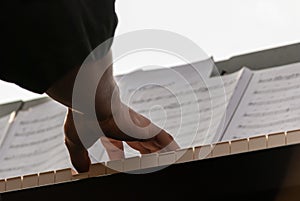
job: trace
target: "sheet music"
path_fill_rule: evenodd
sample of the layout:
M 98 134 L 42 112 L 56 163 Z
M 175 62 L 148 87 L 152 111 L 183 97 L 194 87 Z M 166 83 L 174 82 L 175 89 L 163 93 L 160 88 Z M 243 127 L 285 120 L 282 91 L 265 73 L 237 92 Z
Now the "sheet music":
M 252 136 L 291 130 L 299 128 L 300 122 L 300 63 L 297 63 L 265 70 L 255 71 L 251 82 L 239 106 L 229 127 L 224 136 L 223 140 L 228 140 L 240 138 L 246 138 Z
M 127 75 L 122 79 L 117 80 L 120 87 L 122 101 L 130 106 L 136 111 L 152 120 L 155 124 L 164 129 L 173 136 L 180 147 L 184 148 L 203 144 L 207 144 L 211 142 L 216 134 L 220 123 L 225 113 L 228 103 L 231 98 L 239 80 L 245 69 L 238 72 L 228 75 L 220 77 L 206 78 L 200 77 L 196 70 L 187 66 L 173 71 L 163 69 L 146 72 L 137 72 Z M 138 153 L 129 150 L 128 146 L 126 146 L 126 151 L 130 157 Z
M 63 124 L 66 112 L 66 108 L 55 102 L 49 100 L 49 102 L 33 107 L 25 111 L 20 111 L 16 117 L 10 129 L 9 129 L 0 152 L 0 178 L 4 178 L 29 174 L 64 168 L 71 167 L 68 154 L 64 142 Z

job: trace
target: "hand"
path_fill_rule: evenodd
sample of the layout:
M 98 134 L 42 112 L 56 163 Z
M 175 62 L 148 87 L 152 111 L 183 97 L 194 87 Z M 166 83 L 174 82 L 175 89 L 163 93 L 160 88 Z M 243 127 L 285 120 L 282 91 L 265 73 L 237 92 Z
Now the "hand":
M 86 149 L 82 144 L 78 136 L 78 134 L 74 124 L 72 112 L 69 109 L 65 123 L 65 142 L 70 154 L 71 161 L 73 165 L 78 172 L 84 172 L 88 171 L 91 162 Z M 172 136 L 163 130 L 162 130 L 154 137 L 146 140 L 132 139 L 129 136 L 130 141 L 125 141 L 129 146 L 138 151 L 142 154 L 146 154 L 150 153 L 170 151 L 178 149 L 179 147 L 173 139 Z M 124 151 L 123 144 L 121 135 L 126 139 L 125 135 L 115 124 L 113 119 L 108 119 L 103 122 L 99 122 L 99 123 L 103 129 L 110 137 L 101 137 L 100 139 L 106 150 L 111 161 L 112 160 L 116 160 L 124 158 Z M 132 112 L 133 117 L 139 120 L 141 124 L 149 125 L 149 120 L 136 112 Z M 81 124 L 77 126 L 77 128 L 90 126 L 89 122 L 81 122 Z M 90 132 L 93 132 L 91 128 Z M 133 129 L 132 132 L 136 132 Z M 113 138 L 119 138 L 117 140 Z
M 72 109 L 72 90 L 77 73 L 79 69 L 75 69 L 53 85 L 47 92 L 48 95 L 57 101 L 69 107 L 65 122 L 65 142 L 68 149 L 73 167 L 79 172 L 87 172 L 91 163 L 86 147 L 84 147 L 78 135 L 78 130 L 84 130 L 87 135 L 97 132 L 90 126 L 95 122 L 99 124 L 106 137 L 101 137 L 101 141 L 106 149 L 109 156 L 112 160 L 124 158 L 124 154 L 123 141 L 125 141 L 129 146 L 143 154 L 175 150 L 179 148 L 179 147 L 170 134 L 165 131 L 160 129 L 145 117 L 139 114 L 121 102 L 118 91 L 118 87 L 114 79 L 113 74 L 112 65 L 105 72 L 98 84 L 98 86 L 95 98 L 95 106 L 97 119 L 89 118 L 89 114 L 79 113 L 74 113 L 77 115 L 82 116 L 82 121 L 76 124 L 76 129 L 74 123 L 74 119 Z M 111 61 L 111 55 L 110 53 L 97 65 L 101 65 L 105 66 L 106 63 Z M 120 125 L 125 125 L 126 129 L 121 129 Z M 79 112 L 81 108 L 74 108 Z M 87 84 L 96 84 L 90 82 Z M 141 127 L 146 129 L 140 130 Z M 157 135 L 152 135 L 157 133 Z

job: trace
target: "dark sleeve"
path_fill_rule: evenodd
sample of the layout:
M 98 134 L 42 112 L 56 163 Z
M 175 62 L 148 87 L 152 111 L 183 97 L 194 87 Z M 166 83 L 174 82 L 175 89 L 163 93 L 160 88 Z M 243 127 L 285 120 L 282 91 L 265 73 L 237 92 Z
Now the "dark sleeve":
M 5 0 L 0 2 L 0 24 L 1 28 L 0 33 L 0 79 L 14 83 L 28 90 L 38 93 L 43 93 L 56 81 L 64 76 L 67 72 L 76 67 L 79 67 L 91 51 L 103 42 L 114 36 L 115 31 L 117 24 L 117 17 L 115 11 L 115 0 Z M 106 51 L 110 49 L 110 44 Z

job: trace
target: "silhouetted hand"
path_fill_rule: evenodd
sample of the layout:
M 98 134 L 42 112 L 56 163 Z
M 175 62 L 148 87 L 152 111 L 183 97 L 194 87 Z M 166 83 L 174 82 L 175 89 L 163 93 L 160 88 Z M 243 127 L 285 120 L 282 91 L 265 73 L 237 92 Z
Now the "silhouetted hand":
M 75 113 L 72 107 L 72 91 L 78 68 L 68 74 L 52 86 L 47 92 L 48 95 L 57 101 L 69 107 L 64 126 L 65 132 L 65 142 L 69 152 L 72 164 L 78 172 L 87 172 L 91 163 L 87 149 L 82 143 L 78 134 L 78 130 L 84 130 L 86 135 L 92 134 L 97 131 L 91 127 L 95 122 L 100 125 L 101 129 L 106 137 L 101 137 L 100 139 L 106 150 L 110 159 L 113 160 L 124 158 L 124 154 L 123 141 L 125 141 L 129 146 L 143 154 L 158 152 L 171 151 L 178 149 L 179 147 L 170 134 L 154 125 L 150 120 L 136 112 L 121 102 L 118 90 L 118 87 L 114 79 L 113 74 L 112 65 L 105 72 L 97 86 L 98 86 L 95 98 L 95 106 L 97 119 L 92 119 L 86 114 L 79 112 Z M 98 64 L 105 66 L 106 63 L 111 61 L 111 52 Z M 76 124 L 76 128 L 75 128 L 73 113 L 82 117 L 82 121 Z M 125 125 L 126 131 L 119 126 L 121 125 Z M 75 109 L 80 112 L 80 107 Z

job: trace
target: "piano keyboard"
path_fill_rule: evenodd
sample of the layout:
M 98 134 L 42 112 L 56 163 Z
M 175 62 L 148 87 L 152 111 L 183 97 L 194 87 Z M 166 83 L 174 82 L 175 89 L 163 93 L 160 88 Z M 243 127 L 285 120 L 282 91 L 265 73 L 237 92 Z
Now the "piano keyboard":
M 18 177 L 0 180 L 0 193 L 8 192 L 37 187 L 57 184 L 90 178 L 114 174 L 121 172 L 128 172 L 141 170 L 158 167 L 162 167 L 178 163 L 184 163 L 199 160 L 203 160 L 211 158 L 221 157 L 229 155 L 255 151 L 296 144 L 300 144 L 300 130 L 295 130 L 281 133 L 277 133 L 230 141 L 226 142 L 222 142 L 212 145 L 208 145 L 178 150 L 173 152 L 163 153 L 156 153 L 144 155 L 140 157 L 136 157 L 102 163 L 92 164 L 90 168 L 89 172 L 77 174 L 71 169 L 67 169 L 57 170 Z

